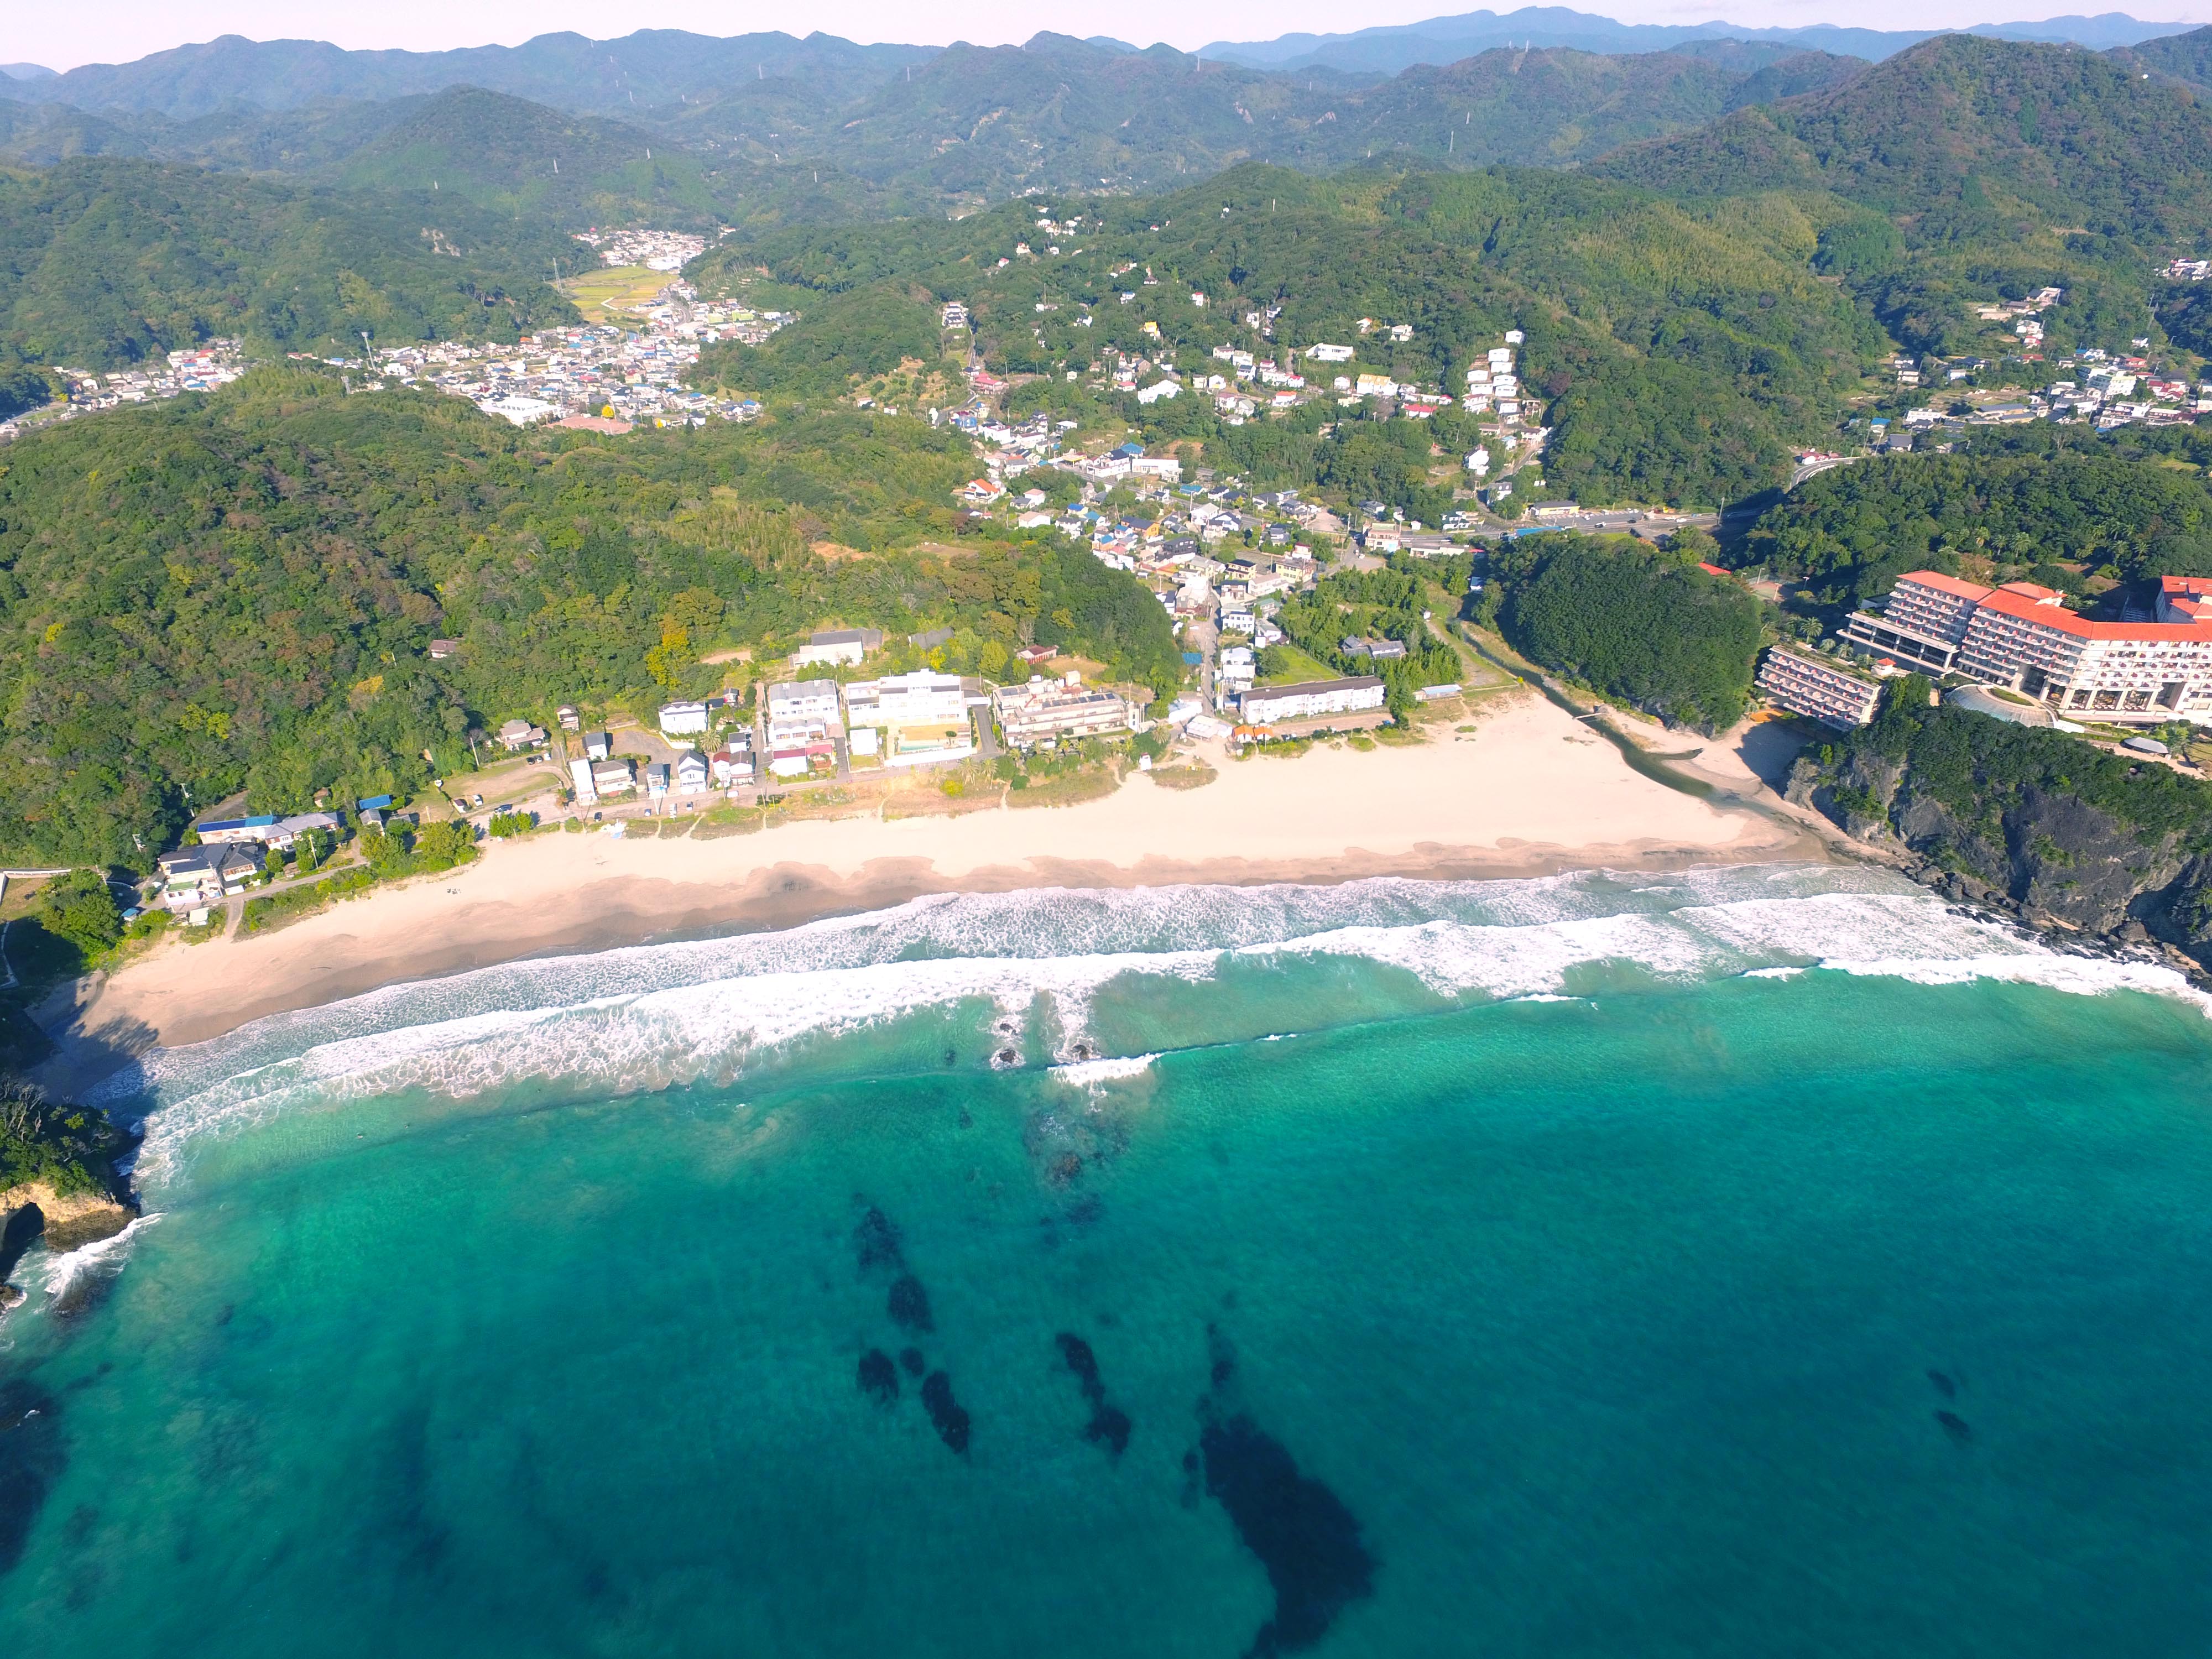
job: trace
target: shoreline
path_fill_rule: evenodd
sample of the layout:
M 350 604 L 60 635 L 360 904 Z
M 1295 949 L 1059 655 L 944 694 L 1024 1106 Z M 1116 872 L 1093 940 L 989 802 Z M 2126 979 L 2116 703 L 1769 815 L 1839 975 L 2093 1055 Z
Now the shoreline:
M 488 846 L 476 864 L 346 901 L 264 934 L 188 945 L 172 939 L 112 975 L 65 986 L 36 1012 L 58 1052 L 39 1070 L 56 1093 L 80 1091 L 143 1053 L 212 1039 L 260 1018 L 501 963 L 693 939 L 787 929 L 827 917 L 888 908 L 927 894 L 1193 885 L 1334 884 L 1382 876 L 1436 881 L 1530 878 L 1593 867 L 1658 872 L 1699 866 L 1834 861 L 1838 848 L 1762 786 L 1726 739 L 1708 745 L 1692 772 L 1740 793 L 1744 804 L 1713 805 L 1639 775 L 1601 738 L 1543 701 L 1526 696 L 1492 713 L 1470 734 L 1437 731 L 1426 743 L 1364 751 L 1322 747 L 1297 758 L 1214 759 L 1221 776 L 1200 790 L 1167 790 L 1135 773 L 1112 796 L 1065 807 L 974 811 L 945 817 L 815 819 L 716 840 L 553 833 Z

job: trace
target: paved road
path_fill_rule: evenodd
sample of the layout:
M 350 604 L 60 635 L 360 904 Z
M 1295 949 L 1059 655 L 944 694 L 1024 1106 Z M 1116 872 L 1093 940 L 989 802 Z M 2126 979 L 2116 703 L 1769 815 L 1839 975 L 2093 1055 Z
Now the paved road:
M 1850 465 L 1865 458 L 1858 456 L 1848 456 L 1824 459 L 1800 465 L 1794 468 L 1786 488 L 1793 489 L 1806 480 L 1820 473 Z

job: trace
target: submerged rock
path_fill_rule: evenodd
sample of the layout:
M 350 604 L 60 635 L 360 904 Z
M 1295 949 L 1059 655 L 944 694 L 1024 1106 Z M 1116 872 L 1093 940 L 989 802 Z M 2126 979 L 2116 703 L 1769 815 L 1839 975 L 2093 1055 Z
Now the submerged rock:
M 0 1382 L 0 1576 L 4 1576 L 19 1563 L 44 1503 L 68 1462 L 61 1435 L 58 1402 L 21 1379 Z
M 969 1443 L 971 1422 L 969 1413 L 956 1402 L 947 1373 L 940 1370 L 931 1373 L 922 1385 L 921 1398 L 933 1423 L 944 1443 L 955 1453 L 965 1455 Z
M 881 1350 L 872 1348 L 861 1356 L 858 1364 L 858 1383 L 861 1389 L 886 1407 L 895 1402 L 901 1392 L 897 1370 L 890 1357 Z
M 915 1275 L 907 1273 L 893 1282 L 888 1293 L 887 1308 L 890 1317 L 903 1329 L 927 1333 L 934 1330 L 933 1320 L 926 1289 Z
M 879 1268 L 898 1268 L 903 1266 L 902 1249 L 899 1230 L 878 1207 L 870 1204 L 854 1230 L 854 1239 L 860 1269 L 863 1273 Z
M 1376 1562 L 1363 1543 L 1357 1520 L 1331 1490 L 1300 1473 L 1289 1451 L 1242 1413 L 1206 1425 L 1200 1440 L 1206 1488 L 1228 1513 L 1241 1539 L 1264 1565 L 1276 1596 L 1275 1615 L 1256 1632 L 1249 1653 L 1252 1659 L 1310 1648 L 1320 1640 L 1347 1603 L 1370 1595 Z
M 1133 1424 L 1127 1414 L 1117 1407 L 1101 1402 L 1095 1411 L 1085 1431 L 1086 1439 L 1106 1446 L 1116 1459 L 1124 1452 L 1133 1432 Z

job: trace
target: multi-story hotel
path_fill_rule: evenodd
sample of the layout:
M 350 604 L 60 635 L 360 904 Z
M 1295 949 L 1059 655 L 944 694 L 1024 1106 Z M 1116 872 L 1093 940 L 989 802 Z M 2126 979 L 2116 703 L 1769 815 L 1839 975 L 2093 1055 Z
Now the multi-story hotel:
M 2164 577 L 2154 621 L 2139 623 L 2090 621 L 2065 610 L 2060 592 L 2023 581 L 1991 587 L 1923 570 L 1900 577 L 1881 614 L 1855 612 L 1843 630 L 1844 636 L 1911 666 L 1938 673 L 1954 671 L 2034 696 L 2056 711 L 2108 721 L 2156 723 L 2178 719 L 2212 725 L 2212 579 Z
M 1778 643 L 1767 650 L 1757 676 L 1757 684 L 1771 702 L 1793 713 L 1805 715 L 1843 731 L 1864 725 L 1873 718 L 1881 694 L 1881 680 L 1852 665 Z

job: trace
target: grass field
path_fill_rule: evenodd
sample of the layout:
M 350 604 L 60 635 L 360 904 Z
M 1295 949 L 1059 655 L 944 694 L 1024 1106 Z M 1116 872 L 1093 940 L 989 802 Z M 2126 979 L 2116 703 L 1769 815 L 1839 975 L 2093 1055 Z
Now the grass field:
M 1255 683 L 1262 688 L 1335 678 L 1338 672 L 1286 641 L 1279 647 L 1269 648 L 1282 652 L 1285 663 L 1282 672 L 1262 676 Z
M 676 279 L 672 274 L 653 270 L 642 266 L 599 267 L 583 275 L 562 280 L 558 286 L 580 309 L 589 321 L 611 322 L 634 308 L 652 302 L 662 289 Z

